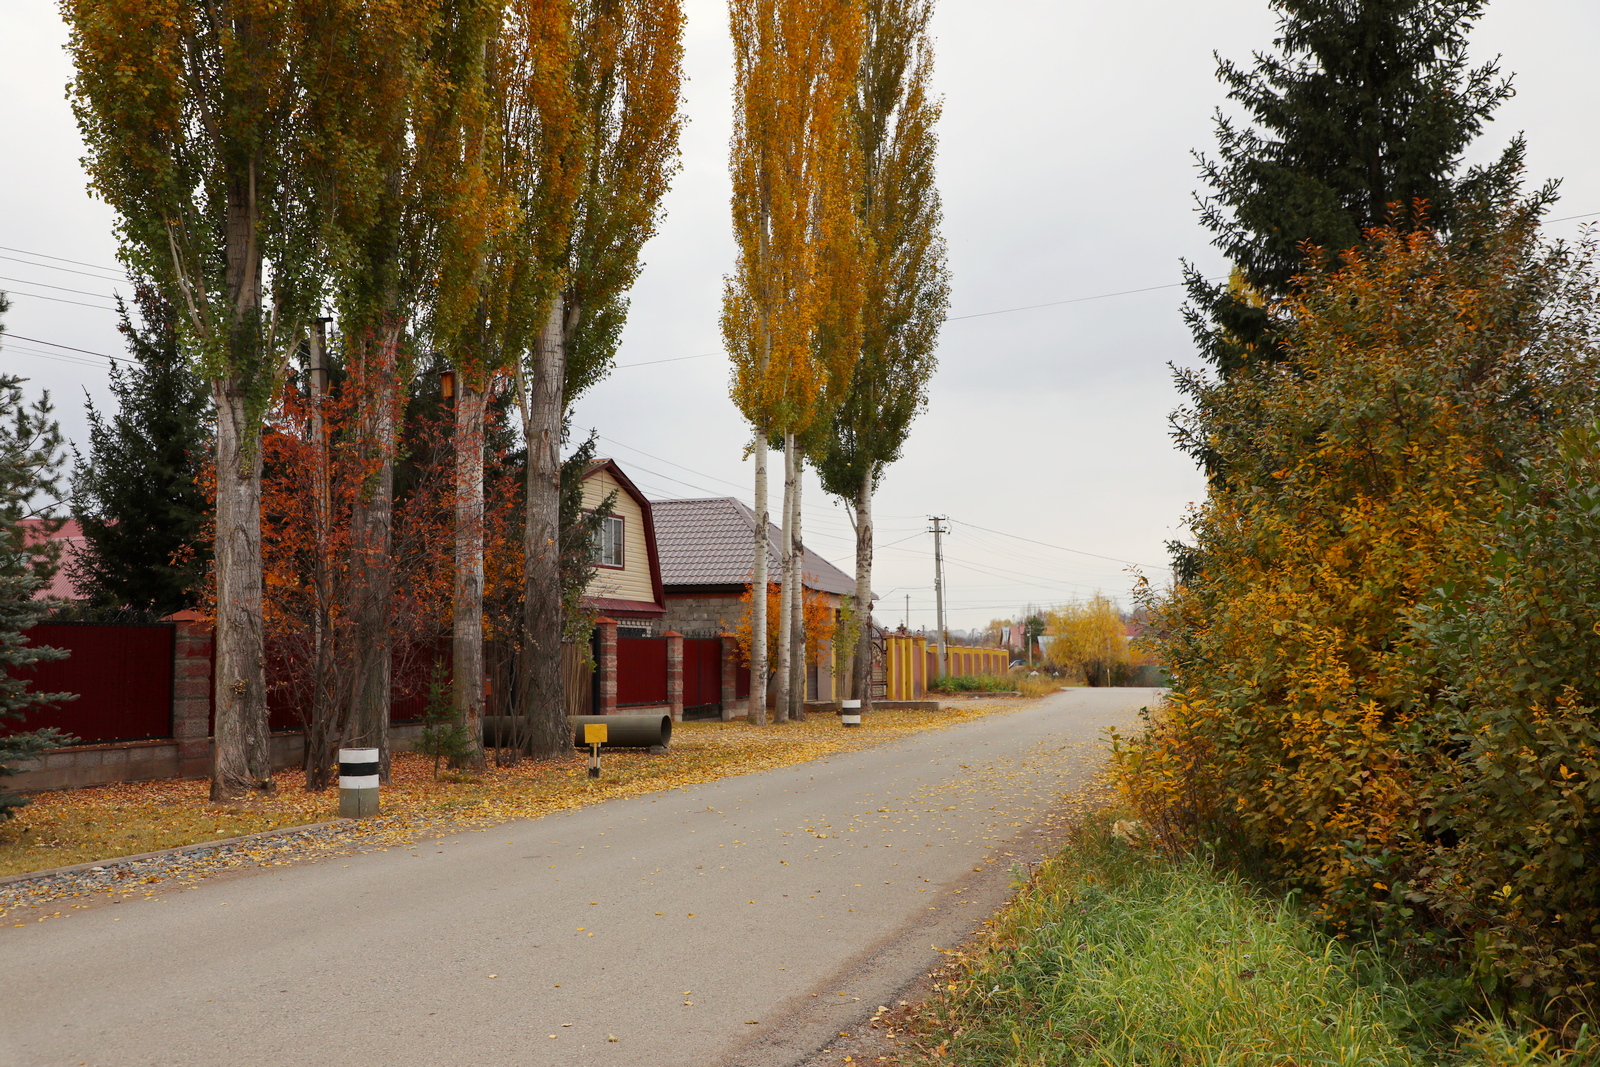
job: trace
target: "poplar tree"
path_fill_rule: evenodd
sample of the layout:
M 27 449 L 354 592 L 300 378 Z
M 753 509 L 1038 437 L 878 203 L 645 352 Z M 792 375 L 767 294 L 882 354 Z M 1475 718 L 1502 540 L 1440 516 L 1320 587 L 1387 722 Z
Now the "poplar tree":
M 1467 60 L 1467 36 L 1488 0 L 1271 0 L 1280 17 L 1274 53 L 1258 53 L 1248 67 L 1219 58 L 1218 76 L 1244 115 L 1243 125 L 1219 111 L 1216 119 L 1217 157 L 1197 156 L 1210 194 L 1200 201 L 1201 220 L 1235 268 L 1230 283 L 1209 283 L 1192 265 L 1184 272 L 1191 302 L 1186 313 L 1202 353 L 1226 377 L 1254 360 L 1282 360 L 1282 330 L 1273 320 L 1272 303 L 1289 294 L 1295 276 L 1332 265 L 1341 251 L 1356 247 L 1373 226 L 1391 226 L 1403 232 L 1430 227 L 1449 232 L 1463 207 L 1503 192 L 1522 160 L 1522 141 L 1515 139 L 1493 166 L 1461 172 L 1460 155 L 1512 90 L 1494 61 L 1474 67 Z M 1307 263 L 1304 243 L 1317 247 L 1319 262 Z
M 767 586 L 767 449 L 769 438 L 782 439 L 785 453 L 785 518 L 790 517 L 799 470 L 797 437 L 811 428 L 828 385 L 847 376 L 835 362 L 852 358 L 851 346 L 818 344 L 826 325 L 848 325 L 856 311 L 846 295 L 859 242 L 859 225 L 852 201 L 857 158 L 846 114 L 863 47 L 864 23 L 861 6 L 848 0 L 729 0 L 735 62 L 735 125 L 731 148 L 732 212 L 738 259 L 725 283 L 721 329 L 733 366 L 732 399 L 752 425 L 756 468 L 753 589 Z M 752 597 L 751 718 L 766 723 L 767 664 L 765 597 Z M 778 718 L 788 716 L 790 626 L 778 626 Z M 779 618 L 788 621 L 794 592 L 792 524 L 786 521 L 782 546 L 787 571 Z
M 852 694 L 870 708 L 872 571 L 873 551 L 872 499 L 886 466 L 898 459 L 912 422 L 926 405 L 928 382 L 935 368 L 937 338 L 948 308 L 950 283 L 941 233 L 942 206 L 935 180 L 936 132 L 941 105 L 928 94 L 933 55 L 928 30 L 934 0 L 868 0 L 867 42 L 849 111 L 861 161 L 856 206 L 865 237 L 859 351 L 817 467 L 824 489 L 849 503 L 856 537 L 855 610 L 860 629 L 852 668 Z
M 260 429 L 289 349 L 298 341 L 311 299 L 316 227 L 296 146 L 297 64 L 301 58 L 300 3 L 288 0 L 62 0 L 75 72 L 70 94 L 86 149 L 91 188 L 116 211 L 121 258 L 133 273 L 153 279 L 163 297 L 181 309 L 185 347 L 210 385 L 218 423 L 214 448 L 216 624 L 213 800 L 228 801 L 272 789 L 265 696 L 260 510 Z
M 307 750 L 308 784 L 326 779 L 340 745 L 378 748 L 383 776 L 389 769 L 388 725 L 391 686 L 392 542 L 396 452 L 411 355 L 407 345 L 425 292 L 448 300 L 449 280 L 439 269 L 439 216 L 455 207 L 456 177 L 461 171 L 461 128 L 481 79 L 482 44 L 498 10 L 493 0 L 400 0 L 379 6 L 357 0 L 321 0 L 306 4 L 298 27 L 302 40 L 300 136 L 307 163 L 305 179 L 321 205 L 320 221 L 339 331 L 344 386 L 356 400 L 351 446 L 360 453 L 365 481 L 346 514 L 327 519 L 349 523 L 347 577 L 336 599 L 349 644 L 346 675 L 314 687 L 330 721 L 316 729 Z M 318 405 L 324 383 L 313 383 Z
M 551 756 L 570 747 L 560 695 L 561 595 L 559 521 L 559 460 L 552 491 L 541 476 L 547 449 L 559 449 L 562 380 L 545 373 L 544 332 L 562 276 L 561 254 L 569 237 L 584 155 L 573 87 L 574 42 L 571 5 L 561 0 L 513 0 L 490 60 L 490 90 L 498 141 L 495 182 L 506 198 L 512 221 L 492 253 L 486 281 L 486 326 L 489 345 L 516 375 L 517 397 L 528 455 L 524 472 L 523 581 L 517 669 L 518 710 L 512 749 Z M 531 694 L 553 689 L 558 696 L 553 710 Z M 547 441 L 545 429 L 554 418 L 555 442 Z M 550 493 L 551 522 L 544 521 Z
M 524 430 L 528 445 L 524 613 L 518 686 L 533 730 L 529 750 L 541 757 L 556 756 L 570 747 L 561 682 L 560 643 L 565 630 L 562 591 L 561 545 L 571 539 L 561 520 L 562 468 L 559 452 L 570 403 L 609 371 L 628 309 L 627 293 L 639 274 L 641 248 L 656 230 L 663 198 L 677 165 L 681 99 L 683 18 L 678 0 L 574 0 L 572 7 L 572 195 L 569 225 L 546 228 L 556 253 L 547 261 L 556 285 L 543 329 L 524 366 Z

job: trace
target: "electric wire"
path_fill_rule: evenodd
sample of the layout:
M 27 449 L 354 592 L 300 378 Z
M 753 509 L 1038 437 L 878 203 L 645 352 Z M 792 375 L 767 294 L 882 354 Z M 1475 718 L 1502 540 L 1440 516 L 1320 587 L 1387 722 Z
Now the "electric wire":
M 47 288 L 79 295 L 95 296 L 104 299 L 116 300 L 115 295 L 109 296 L 103 293 L 99 292 L 81 290 L 24 279 L 5 276 L 0 276 L 0 281 L 8 281 L 28 285 Z

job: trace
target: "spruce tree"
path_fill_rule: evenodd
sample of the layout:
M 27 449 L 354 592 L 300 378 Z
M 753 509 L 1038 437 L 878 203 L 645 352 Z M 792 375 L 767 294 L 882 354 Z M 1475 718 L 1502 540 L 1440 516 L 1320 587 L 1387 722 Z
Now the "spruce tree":
M 207 388 L 178 348 L 176 311 L 149 285 L 139 284 L 134 294 L 144 326 L 136 327 L 124 305 L 120 327 L 137 366 L 111 368 L 110 388 L 119 406 L 115 414 L 104 414 L 89 402 L 89 455 L 75 463 L 73 513 L 83 528 L 86 544 L 73 569 L 74 580 L 94 605 L 168 614 L 193 605 L 199 597 L 211 551 L 204 532 L 209 506 L 199 478 L 211 448 L 211 405 Z
M 0 727 L 14 728 L 30 709 L 72 698 L 70 694 L 29 692 L 30 681 L 15 674 L 39 662 L 64 658 L 65 651 L 30 644 L 25 633 L 49 612 L 50 603 L 34 597 L 48 581 L 56 566 L 54 543 L 40 540 L 40 526 L 30 527 L 24 520 L 44 517 L 43 533 L 51 532 L 50 507 L 58 488 L 57 475 L 62 463 L 62 439 L 46 394 L 31 405 L 24 403 L 21 378 L 0 374 Z M 14 773 L 13 764 L 74 740 L 55 728 L 0 736 L 0 779 Z M 0 791 L 0 821 L 10 818 L 26 799 Z M 0 296 L 0 313 L 6 308 Z
M 1218 111 L 1216 158 L 1196 155 L 1211 193 L 1200 201 L 1202 221 L 1235 268 L 1229 284 L 1213 284 L 1189 266 L 1185 273 L 1191 303 L 1186 313 L 1203 353 L 1225 377 L 1252 361 L 1282 359 L 1270 307 L 1308 266 L 1303 245 L 1309 241 L 1328 259 L 1361 243 L 1370 227 L 1390 224 L 1404 231 L 1427 225 L 1448 231 L 1465 206 L 1500 194 L 1520 165 L 1523 144 L 1515 139 L 1492 167 L 1461 172 L 1461 154 L 1512 90 L 1494 62 L 1470 67 L 1466 55 L 1467 35 L 1488 0 L 1270 0 L 1281 19 L 1273 53 L 1257 53 L 1248 67 L 1218 57 L 1218 76 L 1248 120 L 1242 125 Z

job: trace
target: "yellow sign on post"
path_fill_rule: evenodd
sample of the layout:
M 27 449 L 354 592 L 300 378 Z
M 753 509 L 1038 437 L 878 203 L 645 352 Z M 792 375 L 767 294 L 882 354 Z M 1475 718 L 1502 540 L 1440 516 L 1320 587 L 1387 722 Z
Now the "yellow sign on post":
M 608 724 L 584 724 L 584 743 L 589 745 L 606 743 L 608 739 Z

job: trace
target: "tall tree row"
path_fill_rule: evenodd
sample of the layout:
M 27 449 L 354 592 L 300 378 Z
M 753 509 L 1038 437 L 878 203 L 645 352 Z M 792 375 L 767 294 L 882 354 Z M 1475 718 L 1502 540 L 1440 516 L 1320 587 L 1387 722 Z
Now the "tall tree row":
M 850 505 L 856 537 L 855 609 L 858 632 L 851 679 L 851 694 L 870 708 L 872 647 L 871 625 L 873 540 L 872 499 L 886 466 L 898 459 L 911 425 L 926 404 L 928 382 L 935 368 L 938 333 L 948 309 L 950 282 L 941 232 L 942 208 L 934 173 L 940 105 L 929 93 L 933 51 L 928 33 L 934 0 L 868 0 L 867 39 L 850 109 L 850 123 L 860 157 L 857 209 L 863 234 L 860 346 L 847 387 L 834 414 L 817 468 L 824 489 Z
M 782 557 L 787 566 L 778 635 L 776 711 L 780 721 L 789 715 L 791 626 L 787 625 L 795 595 L 793 521 L 801 461 L 797 439 L 811 428 L 830 384 L 846 379 L 854 354 L 851 345 L 822 345 L 825 330 L 852 332 L 860 311 L 845 293 L 853 282 L 861 231 L 853 203 L 857 150 L 848 123 L 849 98 L 860 63 L 866 25 L 860 5 L 846 0 L 729 0 L 735 62 L 735 128 L 731 146 L 732 210 L 737 256 L 734 272 L 725 281 L 721 331 L 734 368 L 732 397 L 752 427 L 755 462 L 755 513 L 752 584 L 758 591 L 768 585 L 768 441 L 783 441 L 785 482 Z M 766 597 L 752 597 L 751 717 L 757 723 L 766 723 L 768 665 Z
M 177 311 L 177 345 L 208 382 L 215 414 L 216 797 L 226 801 L 273 788 L 266 744 L 261 517 L 262 417 L 277 402 L 293 353 L 311 344 L 304 423 L 326 468 L 327 357 L 314 326 L 325 305 L 336 311 L 341 382 L 353 408 L 342 444 L 360 453 L 361 482 L 339 515 L 314 508 L 324 558 L 332 523 L 347 531 L 336 608 L 351 656 L 341 679 L 318 667 L 317 696 L 327 721 L 308 751 L 308 771 L 329 766 L 340 743 L 386 748 L 393 651 L 389 645 L 397 451 L 407 392 L 421 350 L 430 345 L 456 368 L 461 386 L 455 417 L 455 694 L 475 736 L 483 692 L 483 401 L 494 374 L 517 376 L 530 449 L 521 702 L 545 725 L 539 751 L 560 751 L 560 446 L 567 400 L 604 372 L 677 149 L 681 21 L 678 5 L 609 0 L 226 0 L 202 5 L 190 0 L 63 0 L 76 70 L 72 101 L 87 144 L 92 188 L 116 210 L 122 259 Z

